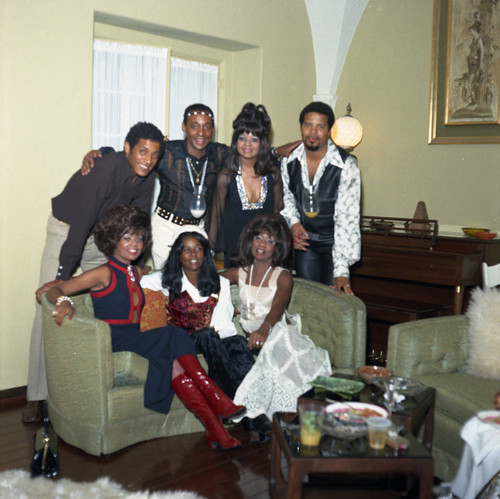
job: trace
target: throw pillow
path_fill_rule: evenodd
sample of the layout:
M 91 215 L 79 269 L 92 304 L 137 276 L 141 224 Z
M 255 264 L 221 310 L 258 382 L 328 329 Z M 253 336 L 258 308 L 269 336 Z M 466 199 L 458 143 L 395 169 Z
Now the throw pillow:
M 165 295 L 160 291 L 155 291 L 148 289 L 143 289 L 145 296 L 145 303 L 141 314 L 140 325 L 140 331 L 143 332 L 152 329 L 167 326 L 167 317 L 165 305 Z
M 478 377 L 493 379 L 500 379 L 500 289 L 492 288 L 484 290 L 478 287 L 473 290 L 471 296 L 471 300 L 466 313 L 470 321 L 468 334 L 469 344 L 469 355 L 467 365 L 467 372 Z

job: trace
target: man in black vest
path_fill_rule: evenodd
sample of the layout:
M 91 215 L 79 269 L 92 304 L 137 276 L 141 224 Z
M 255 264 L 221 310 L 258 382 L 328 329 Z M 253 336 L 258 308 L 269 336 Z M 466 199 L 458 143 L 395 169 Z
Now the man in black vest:
M 302 144 L 287 158 L 283 159 L 281 168 L 284 188 L 284 208 L 281 213 L 287 221 L 291 229 L 294 247 L 294 259 L 297 276 L 303 278 L 327 284 L 336 288 L 339 294 L 342 289 L 348 294 L 353 295 L 349 278 L 349 267 L 360 259 L 361 244 L 359 223 L 360 217 L 360 176 L 356 158 L 334 144 L 329 137 L 335 119 L 332 108 L 323 102 L 312 102 L 301 111 L 299 121 L 301 126 Z

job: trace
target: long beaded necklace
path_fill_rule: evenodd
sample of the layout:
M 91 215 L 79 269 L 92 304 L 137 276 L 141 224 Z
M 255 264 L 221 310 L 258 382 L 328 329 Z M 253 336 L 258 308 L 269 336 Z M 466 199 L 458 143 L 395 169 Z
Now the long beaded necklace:
M 251 290 L 253 275 L 254 264 L 252 264 L 250 268 L 249 278 L 249 282 L 247 290 L 246 311 L 247 319 L 250 319 L 250 315 L 253 311 L 258 300 L 258 297 L 263 284 L 267 276 L 272 269 L 272 265 L 269 266 L 264 275 L 258 287 L 257 291 L 255 295 L 254 302 L 252 305 L 250 302 L 251 294 Z

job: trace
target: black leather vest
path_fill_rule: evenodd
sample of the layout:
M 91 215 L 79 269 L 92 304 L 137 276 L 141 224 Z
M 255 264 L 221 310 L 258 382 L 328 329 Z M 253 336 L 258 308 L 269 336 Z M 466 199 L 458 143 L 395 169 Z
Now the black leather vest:
M 290 182 L 289 187 L 295 199 L 301 222 L 311 238 L 309 242 L 311 249 L 318 250 L 331 250 L 334 240 L 334 226 L 333 219 L 342 169 L 330 163 L 325 169 L 316 190 L 319 204 L 319 214 L 314 218 L 309 218 L 305 216 L 302 204 L 302 192 L 304 188 L 301 171 L 301 165 L 300 160 L 296 159 L 287 164 Z

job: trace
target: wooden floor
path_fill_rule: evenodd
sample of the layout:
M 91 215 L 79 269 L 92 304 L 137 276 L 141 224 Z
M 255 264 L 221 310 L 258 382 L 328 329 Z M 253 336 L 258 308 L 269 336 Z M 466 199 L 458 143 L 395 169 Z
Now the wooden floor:
M 242 448 L 232 451 L 210 450 L 205 442 L 203 433 L 190 434 L 159 439 L 137 444 L 108 456 L 94 457 L 59 440 L 60 477 L 80 481 L 93 481 L 106 475 L 130 491 L 148 490 L 153 491 L 184 490 L 195 492 L 207 498 L 235 499 L 244 498 L 269 499 L 270 443 L 249 442 L 248 434 L 240 425 L 231 430 L 231 434 L 243 442 Z M 25 404 L 23 396 L 8 400 L 0 400 L 0 471 L 15 469 L 29 470 L 33 449 L 33 436 L 42 423 L 25 425 L 21 421 L 21 414 Z
M 242 442 L 242 448 L 232 451 L 210 450 L 205 441 L 203 432 L 152 440 L 134 445 L 108 456 L 95 457 L 67 444 L 59 438 L 58 449 L 60 461 L 60 478 L 67 478 L 80 482 L 90 482 L 106 476 L 131 491 L 163 491 L 184 490 L 194 492 L 208 499 L 240 499 L 247 498 L 266 499 L 270 498 L 269 484 L 270 470 L 270 441 L 263 444 L 249 441 L 249 434 L 239 425 L 231 429 L 231 434 Z M 21 413 L 25 406 L 25 396 L 7 398 L 0 398 L 0 471 L 19 469 L 29 471 L 33 450 L 33 435 L 43 424 L 22 424 Z M 333 485 L 331 481 L 305 487 L 303 496 L 307 499 L 332 496 L 352 499 L 388 497 L 401 497 L 393 491 L 380 492 L 375 480 L 371 486 L 367 483 L 363 494 L 354 494 L 349 488 Z M 413 498 L 414 494 L 404 494 L 406 499 Z

